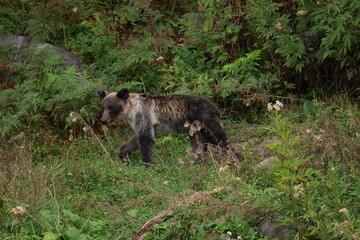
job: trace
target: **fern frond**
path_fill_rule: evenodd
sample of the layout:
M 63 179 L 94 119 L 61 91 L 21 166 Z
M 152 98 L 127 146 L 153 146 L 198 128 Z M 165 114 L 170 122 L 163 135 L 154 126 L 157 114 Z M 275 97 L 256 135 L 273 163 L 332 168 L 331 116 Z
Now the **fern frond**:
M 0 116 L 0 133 L 1 137 L 4 137 L 12 131 L 20 127 L 21 123 L 18 117 L 14 115 L 9 116 L 1 115 Z

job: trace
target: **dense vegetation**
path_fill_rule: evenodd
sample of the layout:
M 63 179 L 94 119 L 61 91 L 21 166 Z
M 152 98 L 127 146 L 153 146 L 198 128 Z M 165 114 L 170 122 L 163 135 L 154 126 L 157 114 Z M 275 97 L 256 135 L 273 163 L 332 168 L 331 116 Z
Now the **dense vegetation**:
M 31 46 L 23 52 L 25 61 L 14 62 L 13 57 L 17 50 L 8 46 L 0 46 L 0 71 L 6 72 L 0 80 L 0 239 L 128 239 L 135 235 L 147 221 L 159 214 L 164 214 L 161 220 L 147 231 L 146 239 L 269 239 L 258 232 L 260 223 L 267 218 L 290 226 L 289 238 L 304 239 L 360 239 L 360 114 L 357 103 L 360 84 L 360 2 L 349 0 L 297 0 L 279 1 L 263 0 L 233 1 L 218 0 L 156 1 L 118 1 L 74 0 L 44 1 L 2 0 L 0 7 L 0 33 L 5 34 L 26 35 L 32 38 Z M 123 121 L 104 128 L 99 125 L 100 105 L 95 93 L 99 87 L 112 91 L 127 87 L 133 92 L 148 92 L 154 94 L 170 94 L 175 93 L 200 95 L 215 102 L 221 109 L 223 121 L 231 141 L 245 156 L 241 164 L 211 148 L 204 162 L 194 164 L 187 137 L 160 134 L 157 138 L 153 166 L 149 168 L 139 167 L 139 154 L 133 154 L 126 164 L 116 157 L 120 146 L 133 134 Z M 85 69 L 63 68 L 61 56 L 50 51 L 36 49 L 36 43 L 48 42 L 71 51 L 82 60 Z

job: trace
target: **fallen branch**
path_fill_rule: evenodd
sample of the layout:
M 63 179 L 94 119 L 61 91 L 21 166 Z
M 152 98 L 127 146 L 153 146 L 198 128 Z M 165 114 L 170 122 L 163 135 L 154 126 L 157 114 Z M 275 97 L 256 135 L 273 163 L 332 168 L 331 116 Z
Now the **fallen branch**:
M 176 209 L 176 208 L 181 205 L 172 205 L 172 206 L 168 208 L 161 212 L 157 215 L 145 223 L 141 229 L 130 239 L 133 240 L 140 240 L 144 239 L 148 232 L 150 232 L 153 226 L 159 222 L 166 217 L 168 213 Z
M 158 223 L 167 216 L 169 212 L 176 210 L 179 206 L 188 206 L 196 203 L 205 197 L 209 196 L 211 194 L 217 193 L 223 190 L 224 189 L 228 189 L 230 188 L 220 187 L 211 191 L 197 192 L 194 193 L 182 200 L 177 201 L 174 203 L 168 208 L 161 212 L 151 219 L 144 224 L 143 227 L 129 240 L 140 240 L 144 239 L 147 234 L 151 231 L 152 227 Z
M 86 126 L 82 129 L 85 131 L 86 131 L 90 130 L 91 134 L 99 144 L 105 154 L 111 162 L 114 167 L 115 167 L 115 164 L 109 153 L 106 149 L 102 143 L 99 138 L 88 123 L 83 119 L 81 115 L 75 112 L 71 112 L 70 115 L 72 119 L 73 122 L 75 122 L 79 119 L 82 124 Z M 80 111 L 81 113 L 85 113 L 89 120 L 89 117 L 84 107 Z
M 239 89 L 235 89 L 235 92 L 239 92 L 249 94 L 257 95 L 266 97 L 271 98 L 280 99 L 293 100 L 303 102 L 312 103 L 312 101 L 307 100 L 294 97 L 287 97 L 275 95 L 264 93 L 260 93 L 247 90 Z

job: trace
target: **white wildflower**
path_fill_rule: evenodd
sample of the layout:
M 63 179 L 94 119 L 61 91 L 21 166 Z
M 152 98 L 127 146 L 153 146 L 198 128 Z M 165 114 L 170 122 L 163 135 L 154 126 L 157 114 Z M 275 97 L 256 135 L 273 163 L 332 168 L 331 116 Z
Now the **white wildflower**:
M 302 16 L 307 14 L 309 12 L 304 10 L 300 10 L 295 14 L 298 16 Z
M 229 230 L 226 234 L 231 237 L 232 235 L 232 234 Z
M 283 105 L 280 101 L 276 101 L 276 102 L 277 103 L 273 104 L 273 108 L 277 111 L 280 111 L 283 106 Z
M 322 141 L 322 138 L 319 136 L 315 136 L 314 139 L 314 141 L 318 141 L 318 142 Z
M 345 215 L 349 213 L 347 209 L 345 208 L 343 208 L 339 210 L 339 214 L 340 213 L 346 214 Z
M 168 181 L 164 181 L 163 185 L 164 183 L 164 185 L 168 185 Z
M 224 165 L 226 166 L 223 166 L 219 168 L 219 172 L 223 172 L 227 170 L 228 169 L 228 165 Z
M 276 101 L 274 104 L 270 103 L 268 103 L 267 108 L 267 109 L 269 112 L 273 110 L 280 111 L 283 106 L 283 105 L 280 101 Z
M 302 186 L 301 185 L 301 184 L 297 185 L 296 185 L 292 188 L 296 191 L 303 191 L 304 190 Z
M 302 191 L 298 191 L 300 192 L 297 192 L 293 194 L 296 199 L 299 199 L 304 197 L 305 195 Z
M 76 114 L 75 112 L 71 112 L 70 114 L 71 120 L 72 122 L 76 122 L 77 121 Z
M 280 31 L 282 29 L 282 25 L 283 24 L 280 23 L 276 24 L 274 28 L 276 31 Z
M 17 207 L 12 209 L 10 212 L 11 213 L 13 213 L 15 215 L 24 215 L 26 212 L 22 206 L 17 206 Z
M 216 193 L 220 192 L 225 188 L 222 187 L 218 187 L 212 190 L 214 191 L 211 192 Z
M 164 61 L 164 57 L 160 56 L 155 60 L 158 62 L 163 62 Z
M 276 104 L 276 105 L 280 107 L 281 109 L 283 106 L 283 104 L 279 101 L 277 99 Z
M 281 109 L 278 105 L 274 104 L 273 107 L 276 111 L 280 111 Z

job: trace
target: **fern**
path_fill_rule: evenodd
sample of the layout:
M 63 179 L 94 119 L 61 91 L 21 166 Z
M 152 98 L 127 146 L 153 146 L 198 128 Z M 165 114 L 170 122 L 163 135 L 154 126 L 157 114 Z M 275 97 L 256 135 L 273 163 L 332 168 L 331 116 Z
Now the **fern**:
M 9 133 L 15 129 L 18 129 L 21 125 L 21 123 L 18 117 L 16 116 L 7 116 L 0 114 L 0 134 L 3 138 L 4 137 L 9 134 Z
M 53 123 L 62 131 L 66 128 L 67 124 L 65 120 L 71 111 L 78 111 L 85 106 L 91 119 L 95 118 L 97 107 L 97 99 L 94 94 L 96 89 L 101 85 L 100 79 L 94 79 L 85 72 L 81 73 L 77 72 L 74 66 L 65 70 L 59 64 L 59 58 L 56 53 L 51 53 L 56 56 L 47 58 L 48 51 L 39 52 L 38 61 L 18 64 L 24 71 L 25 75 L 13 76 L 18 78 L 18 83 L 15 88 L 6 90 L 0 93 L 0 105 L 2 110 L 0 114 L 2 126 L 1 131 L 3 136 L 16 129 L 23 128 L 33 122 L 46 117 L 46 121 Z M 24 78 L 31 77 L 28 79 L 21 79 Z
M 80 4 L 79 0 L 70 1 L 64 0 L 60 0 L 55 2 L 41 1 L 33 1 L 29 2 L 29 7 L 33 10 L 28 12 L 23 22 L 26 27 L 25 29 L 25 33 L 40 42 L 56 42 L 64 38 L 66 34 L 73 24 L 76 24 L 74 20 L 81 15 L 81 11 L 72 11 L 73 7 Z M 25 6 L 23 2 L 22 7 L 23 9 Z
M 128 68 L 136 64 L 147 62 L 148 62 L 156 56 L 157 52 L 158 51 L 152 50 L 156 42 L 154 38 L 153 37 L 149 37 L 144 40 L 140 42 L 140 39 L 134 38 L 133 38 L 127 43 L 127 47 L 126 47 L 119 52 L 119 56 L 120 55 L 122 59 L 121 64 L 117 66 L 116 70 L 120 71 Z
M 233 74 L 237 74 L 241 73 L 248 76 L 251 75 L 257 76 L 259 73 L 259 66 L 260 66 L 258 62 L 261 58 L 260 59 L 261 50 L 255 50 L 255 51 L 245 54 L 245 57 L 242 57 L 234 61 L 233 63 L 223 66 L 222 71 L 224 72 L 228 72 Z

